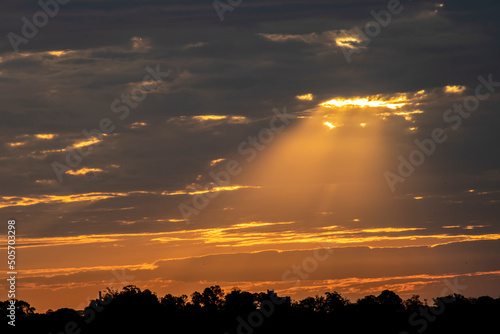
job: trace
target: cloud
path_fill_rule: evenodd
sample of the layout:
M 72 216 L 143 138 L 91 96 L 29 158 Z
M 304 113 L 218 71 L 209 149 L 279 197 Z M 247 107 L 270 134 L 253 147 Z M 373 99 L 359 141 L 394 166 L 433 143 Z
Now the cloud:
M 67 174 L 72 175 L 85 175 L 89 173 L 102 173 L 103 171 L 102 169 L 96 168 L 82 168 L 75 171 L 71 170 L 69 170 L 65 173 Z
M 168 123 L 173 123 L 180 126 L 194 126 L 203 128 L 210 127 L 218 126 L 224 124 L 244 124 L 249 122 L 248 118 L 244 116 L 218 115 L 197 115 L 193 116 L 181 116 L 169 118 Z
M 446 85 L 444 89 L 446 93 L 455 94 L 459 94 L 463 93 L 466 89 L 466 87 L 465 86 L 455 85 L 448 85 L 447 87 Z
M 353 31 L 341 30 L 333 30 L 329 31 L 325 31 L 321 33 L 314 33 L 296 35 L 284 34 L 265 34 L 263 33 L 257 34 L 272 42 L 277 42 L 281 43 L 291 41 L 297 41 L 309 44 L 317 44 L 328 47 L 334 46 L 338 47 L 355 48 L 365 48 L 363 44 L 364 40 L 358 34 Z
M 0 208 L 3 208 L 15 206 L 30 206 L 39 204 L 68 203 L 92 201 L 98 201 L 113 198 L 145 193 L 140 191 L 132 191 L 134 192 L 122 193 L 113 193 L 99 192 L 65 195 L 44 195 L 33 197 L 2 196 L 0 202 Z M 87 174 L 82 172 L 75 172 L 74 175 Z
M 38 269 L 27 271 L 22 287 L 27 290 L 36 289 L 35 282 L 47 289 L 53 291 L 63 288 L 76 289 L 75 282 L 85 282 L 94 286 L 107 284 L 111 277 L 116 282 L 116 273 L 126 269 L 126 277 L 133 277 L 134 283 L 140 286 L 148 286 L 161 295 L 166 293 L 189 294 L 210 285 L 219 284 L 227 289 L 237 286 L 248 291 L 256 292 L 272 288 L 282 295 L 288 295 L 296 299 L 335 290 L 350 298 L 356 298 L 369 294 L 376 294 L 385 289 L 392 289 L 403 297 L 418 293 L 424 298 L 441 296 L 444 288 L 450 288 L 445 282 L 457 279 L 461 286 L 466 286 L 461 293 L 470 296 L 484 295 L 485 288 L 490 288 L 498 282 L 500 273 L 496 267 L 498 260 L 489 251 L 497 247 L 498 241 L 481 245 L 477 243 L 448 245 L 432 248 L 376 249 L 356 248 L 332 249 L 329 257 L 325 258 L 329 251 L 319 248 L 324 260 L 319 262 L 315 270 L 301 271 L 308 276 L 301 278 L 290 269 L 294 267 L 303 268 L 304 261 L 314 256 L 313 250 L 281 252 L 264 252 L 209 255 L 159 260 L 152 263 L 141 263 L 124 265 L 111 265 Z M 487 287 L 476 284 L 485 278 Z M 482 258 L 478 263 L 473 261 L 477 258 Z M 475 249 L 475 254 L 471 254 L 471 249 Z
M 309 101 L 313 100 L 313 95 L 309 93 L 310 94 L 299 95 L 295 97 L 300 100 L 305 100 Z
M 56 134 L 35 134 L 35 137 L 39 139 L 48 140 L 50 140 L 56 137 L 58 135 Z
M 0 40 L 0 121 L 2 125 L 0 150 L 1 214 L 23 223 L 22 237 L 34 242 L 24 260 L 26 270 L 66 268 L 104 268 L 84 272 L 104 286 L 109 280 L 111 267 L 154 263 L 161 258 L 187 258 L 165 269 L 164 284 L 175 290 L 176 284 L 223 281 L 265 285 L 280 280 L 283 259 L 271 252 L 261 255 L 268 262 L 263 269 L 250 266 L 260 256 L 234 255 L 215 258 L 195 258 L 207 253 L 252 252 L 275 249 L 281 252 L 314 248 L 317 242 L 331 242 L 338 248 L 363 245 L 406 253 L 406 248 L 425 245 L 392 269 L 381 256 L 376 258 L 390 273 L 375 271 L 367 261 L 359 264 L 374 271 L 353 273 L 357 278 L 405 277 L 409 279 L 360 282 L 370 289 L 389 285 L 408 292 L 433 280 L 420 275 L 497 271 L 498 248 L 480 250 L 498 239 L 498 191 L 500 176 L 498 149 L 499 96 L 496 92 L 453 133 L 443 120 L 443 113 L 475 91 L 478 76 L 492 73 L 493 81 L 500 81 L 497 68 L 500 4 L 492 2 L 469 3 L 458 0 L 437 8 L 434 1 L 411 2 L 366 46 L 352 30 L 374 19 L 369 12 L 382 10 L 387 4 L 370 1 L 318 1 L 303 3 L 256 1 L 226 13 L 222 25 L 211 5 L 199 0 L 190 3 L 158 1 L 106 2 L 85 0 L 65 6 L 40 33 L 14 53 L 7 39 Z M 399 155 L 405 156 L 436 127 L 444 128 L 449 138 L 394 195 L 389 193 L 382 176 L 385 170 L 397 168 Z M 172 74 L 122 121 L 110 108 L 112 102 L 143 81 L 146 66 L 157 66 Z M 300 117 L 273 139 L 251 163 L 238 150 L 238 145 L 268 126 L 274 109 L 284 107 Z M 199 188 L 210 172 L 224 166 L 220 158 L 239 161 L 245 170 L 227 186 L 210 190 Z M 64 162 L 69 148 L 93 148 L 80 166 L 59 185 L 51 166 L 52 161 Z M 27 1 L 16 1 L 3 13 L 2 31 L 20 33 L 22 16 L 32 17 L 34 7 Z M 177 205 L 216 190 L 217 196 L 189 227 L 183 220 Z M 327 280 L 348 279 L 348 267 L 331 262 L 311 282 L 327 288 Z M 117 129 L 101 141 L 83 136 L 82 131 L 95 129 L 103 117 L 112 120 Z M 68 271 L 46 281 L 33 279 L 30 284 L 51 287 L 84 284 Z M 468 250 L 439 258 L 442 263 L 426 253 L 454 247 Z M 347 64 L 341 50 L 347 47 L 362 50 Z M 292 222 L 280 225 L 238 226 L 250 222 Z M 53 259 L 57 262 L 30 263 L 30 258 Z M 346 258 L 362 261 L 365 253 L 353 253 Z M 285 263 L 290 266 L 303 260 L 301 254 Z M 358 289 L 357 282 L 344 282 L 347 289 Z M 152 283 L 149 269 L 140 280 Z M 134 253 L 139 239 L 145 252 Z M 416 273 L 410 270 L 413 265 L 422 269 Z M 125 252 L 130 263 L 121 262 Z
M 216 165 L 221 162 L 225 161 L 227 159 L 223 158 L 218 158 L 220 159 L 215 159 L 210 162 L 210 166 L 212 166 L 212 167 Z

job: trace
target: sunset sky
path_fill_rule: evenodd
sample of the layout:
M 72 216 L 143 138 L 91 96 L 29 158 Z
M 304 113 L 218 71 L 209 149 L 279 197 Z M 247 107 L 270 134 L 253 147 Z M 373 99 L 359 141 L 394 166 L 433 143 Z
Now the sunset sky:
M 390 288 L 404 298 L 417 294 L 426 299 L 455 292 L 468 296 L 500 296 L 500 112 L 500 3 L 496 1 L 402 1 L 396 9 L 384 1 L 315 0 L 311 1 L 249 0 L 226 2 L 201 1 L 131 0 L 75 0 L 59 5 L 58 11 L 30 38 L 23 37 L 23 16 L 33 23 L 33 15 L 43 9 L 35 1 L 7 0 L 1 4 L 0 77 L 0 214 L 5 223 L 1 238 L 6 241 L 7 219 L 17 220 L 17 297 L 27 301 L 40 312 L 65 307 L 81 309 L 102 290 L 133 284 L 159 294 L 188 294 L 217 283 L 227 292 L 234 286 L 254 292 L 270 289 L 295 299 L 335 290 L 352 300 Z M 6 300 L 6 263 L 2 272 L 2 300 Z M 23 38 L 15 53 L 10 32 Z

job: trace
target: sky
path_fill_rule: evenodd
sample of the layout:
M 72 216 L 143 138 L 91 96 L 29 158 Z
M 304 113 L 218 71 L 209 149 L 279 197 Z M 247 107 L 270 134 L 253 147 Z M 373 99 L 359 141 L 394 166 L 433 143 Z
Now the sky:
M 0 7 L 2 14 L 0 48 L 0 212 L 3 220 L 15 219 L 17 248 L 17 296 L 41 311 L 66 307 L 81 309 L 102 290 L 133 284 L 159 294 L 188 294 L 218 283 L 227 293 L 235 286 L 254 292 L 270 289 L 296 300 L 334 290 L 353 300 L 388 288 L 407 298 L 416 293 L 426 299 L 456 293 L 474 297 L 485 295 L 500 298 L 500 158 L 499 153 L 500 54 L 499 1 L 370 1 L 366 0 L 254 1 L 64 0 L 43 9 L 35 1 L 5 0 Z M 6 240 L 6 223 L 1 237 Z

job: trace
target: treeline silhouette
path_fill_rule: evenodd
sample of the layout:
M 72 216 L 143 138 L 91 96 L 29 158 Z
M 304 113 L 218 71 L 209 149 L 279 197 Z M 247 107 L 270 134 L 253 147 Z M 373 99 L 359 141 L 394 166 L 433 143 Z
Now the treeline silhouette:
M 120 291 L 109 289 L 97 299 L 91 301 L 84 311 L 67 308 L 39 313 L 25 301 L 16 301 L 16 328 L 8 325 L 9 301 L 0 302 L 0 312 L 2 319 L 2 333 L 92 334 L 113 333 L 204 333 L 231 334 L 288 333 L 312 334 L 321 333 L 451 333 L 499 333 L 500 298 L 494 299 L 490 297 L 468 298 L 458 294 L 435 298 L 431 302 L 421 301 L 417 294 L 404 301 L 393 291 L 384 290 L 378 296 L 370 295 L 360 299 L 353 303 L 334 291 L 292 302 L 289 297 L 279 297 L 272 291 L 252 293 L 233 288 L 227 295 L 218 285 L 205 288 L 202 292 L 195 291 L 189 298 L 185 295 L 175 296 L 168 294 L 160 298 L 149 290 L 142 290 L 133 285 L 127 285 Z

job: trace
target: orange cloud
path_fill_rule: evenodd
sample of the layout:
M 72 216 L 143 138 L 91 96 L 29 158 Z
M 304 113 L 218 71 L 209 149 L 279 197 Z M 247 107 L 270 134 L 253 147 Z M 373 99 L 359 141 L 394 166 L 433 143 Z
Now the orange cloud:
M 34 197 L 5 196 L 0 197 L 0 208 L 19 206 L 28 206 L 40 204 L 67 203 L 91 201 L 97 201 L 117 197 L 122 197 L 132 195 L 132 194 L 147 193 L 142 191 L 134 191 L 126 193 L 112 193 L 114 192 L 104 193 L 96 192 L 90 193 L 67 195 L 42 195 Z
M 398 94 L 398 95 L 391 97 L 384 98 L 382 95 L 378 95 L 365 97 L 345 98 L 337 98 L 321 103 L 320 105 L 327 108 L 339 107 L 355 107 L 366 108 L 364 107 L 374 108 L 385 107 L 391 109 L 396 109 L 400 108 L 404 106 L 408 103 L 408 99 L 406 94 Z
M 82 168 L 80 169 L 75 171 L 71 170 L 69 170 L 65 173 L 67 174 L 74 175 L 85 175 L 89 173 L 98 173 L 103 172 L 103 170 L 98 168 Z
M 173 191 L 169 192 L 167 191 L 162 192 L 162 195 L 168 196 L 183 195 L 195 195 L 208 193 L 217 192 L 228 191 L 232 191 L 242 189 L 257 189 L 261 187 L 257 186 L 241 186 L 237 185 L 239 186 L 233 186 L 215 187 L 211 188 L 208 190 L 201 190 L 193 191 L 185 190 Z
M 210 162 L 210 166 L 214 166 L 220 162 L 224 161 L 227 159 L 222 158 L 213 160 Z
M 58 135 L 54 134 L 36 134 L 34 135 L 37 139 L 50 140 L 56 137 Z
M 460 94 L 465 91 L 466 87 L 465 86 L 455 85 L 448 85 L 447 87 L 446 85 L 444 89 L 446 93 L 453 94 Z
M 313 95 L 309 93 L 310 94 L 306 94 L 297 96 L 295 97 L 300 100 L 305 100 L 309 101 L 313 100 Z

